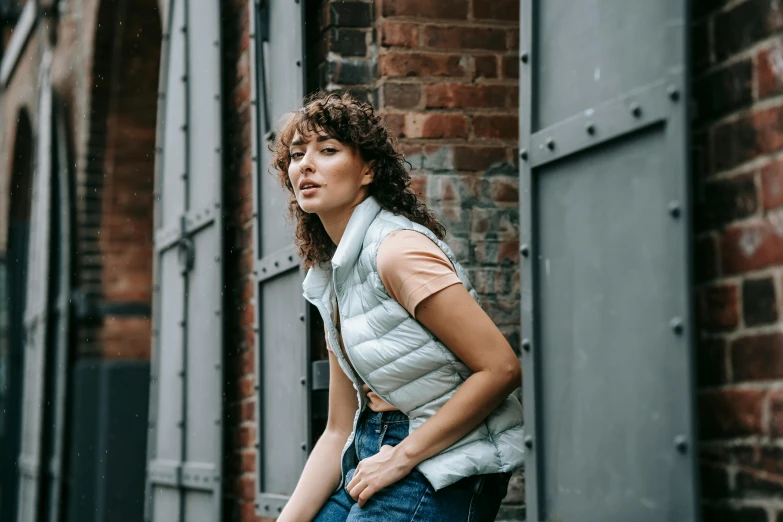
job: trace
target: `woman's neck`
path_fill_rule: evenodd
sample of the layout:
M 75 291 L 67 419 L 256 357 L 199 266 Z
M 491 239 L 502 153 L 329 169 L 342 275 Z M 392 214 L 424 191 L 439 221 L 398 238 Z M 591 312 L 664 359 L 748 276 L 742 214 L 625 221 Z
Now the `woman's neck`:
M 319 214 L 319 217 L 323 225 L 325 230 L 335 245 L 339 245 L 341 239 L 344 233 L 348 223 L 356 207 L 364 201 L 367 196 L 365 195 L 356 202 L 343 209 L 336 210 L 331 213 L 323 215 Z

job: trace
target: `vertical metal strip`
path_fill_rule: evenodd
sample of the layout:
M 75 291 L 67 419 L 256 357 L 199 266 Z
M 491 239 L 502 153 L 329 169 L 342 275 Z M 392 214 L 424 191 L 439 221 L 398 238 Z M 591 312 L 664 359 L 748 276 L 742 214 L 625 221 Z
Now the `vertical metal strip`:
M 180 506 L 179 518 L 180 522 L 185 522 L 185 517 L 187 496 L 181 480 L 182 472 L 188 460 L 187 430 L 188 378 L 188 352 L 189 310 L 188 303 L 190 272 L 187 266 L 181 272 L 183 278 L 182 313 L 181 323 L 182 327 L 181 385 L 182 389 L 180 429 L 181 442 L 179 494 Z M 191 120 L 190 115 L 191 87 L 190 72 L 189 13 L 190 0 L 183 0 L 183 25 L 180 29 L 183 34 L 184 70 L 183 74 L 184 90 L 183 102 L 184 106 L 184 112 L 182 128 L 184 135 L 184 145 L 183 149 L 184 157 L 183 195 L 184 199 L 183 214 L 181 218 L 181 229 L 180 248 L 187 235 L 187 228 L 186 217 L 190 207 L 190 178 L 191 174 L 190 155 L 190 126 Z
M 159 407 L 159 379 L 161 358 L 160 354 L 161 280 L 160 245 L 155 245 L 153 257 L 152 306 L 152 341 L 147 446 L 147 474 L 145 482 L 145 508 L 144 512 L 145 522 L 152 522 L 154 505 L 154 489 L 150 479 L 150 464 L 157 458 L 157 418 Z M 156 125 L 156 148 L 153 201 L 153 230 L 157 231 L 163 224 L 161 219 L 165 145 L 165 122 L 167 90 L 169 75 L 169 68 L 174 0 L 168 0 L 166 13 L 165 28 L 162 35 L 160 64 L 159 69 L 159 84 Z
M 537 373 L 535 304 L 536 306 L 535 270 L 537 254 L 537 245 L 535 239 L 535 195 L 534 182 L 530 160 L 531 154 L 531 138 L 535 119 L 534 110 L 535 95 L 533 77 L 536 63 L 534 31 L 536 0 L 520 3 L 520 16 L 519 135 L 520 197 L 519 224 L 520 230 L 521 316 L 523 384 L 523 397 L 525 424 L 525 442 L 527 454 L 525 471 L 526 495 L 526 511 L 530 520 L 541 521 L 539 480 L 541 465 L 539 439 L 537 435 Z

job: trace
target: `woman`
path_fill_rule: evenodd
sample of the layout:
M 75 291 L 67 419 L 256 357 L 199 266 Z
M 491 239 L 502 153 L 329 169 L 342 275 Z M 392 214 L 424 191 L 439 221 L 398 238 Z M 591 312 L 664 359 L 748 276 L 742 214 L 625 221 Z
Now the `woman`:
M 405 162 L 371 105 L 352 99 L 351 95 L 318 94 L 286 121 L 272 147 L 280 181 L 290 192 L 290 212 L 296 219 L 296 241 L 308 270 L 303 286 L 305 298 L 317 307 L 323 317 L 329 350 L 330 372 L 328 419 L 325 431 L 316 444 L 279 522 L 395 521 L 494 521 L 512 471 L 523 463 L 522 408 L 512 392 L 521 385 L 520 364 L 511 347 L 477 302 L 476 295 L 449 247 L 442 240 L 446 229 L 412 192 Z

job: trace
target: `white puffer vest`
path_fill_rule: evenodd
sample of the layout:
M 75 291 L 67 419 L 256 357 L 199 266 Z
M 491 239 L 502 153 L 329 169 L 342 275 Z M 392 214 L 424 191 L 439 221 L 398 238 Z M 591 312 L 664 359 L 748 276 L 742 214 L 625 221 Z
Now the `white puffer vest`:
M 353 430 L 346 443 L 341 456 L 342 476 L 357 464 L 353 446 L 357 422 L 366 405 L 366 398 L 361 391 L 362 380 L 384 400 L 408 415 L 411 433 L 437 412 L 473 372 L 388 294 L 377 273 L 376 256 L 381 241 L 390 233 L 400 230 L 414 230 L 424 234 L 436 243 L 451 260 L 463 285 L 478 302 L 477 295 L 449 247 L 423 226 L 382 209 L 374 197 L 369 197 L 355 208 L 330 266 L 312 267 L 303 282 L 304 297 L 317 307 L 323 318 L 331 346 L 339 347 L 333 314 L 336 297 L 339 311 L 342 336 L 346 352 L 358 375 L 353 372 L 338 348 L 334 352 L 343 370 L 352 380 L 358 396 L 359 406 L 354 419 Z M 521 466 L 524 459 L 522 406 L 515 396 L 510 395 L 476 428 L 442 452 L 418 464 L 417 468 L 429 481 L 436 491 L 468 476 L 511 471 Z

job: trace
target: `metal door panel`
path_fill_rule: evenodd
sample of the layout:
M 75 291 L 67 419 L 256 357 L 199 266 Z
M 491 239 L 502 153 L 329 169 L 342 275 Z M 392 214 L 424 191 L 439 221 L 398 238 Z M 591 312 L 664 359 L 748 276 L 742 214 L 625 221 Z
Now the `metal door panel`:
M 218 95 L 222 79 L 219 74 L 215 74 L 212 62 L 201 58 L 215 54 L 219 37 L 219 26 L 215 21 L 220 19 L 220 2 L 195 2 L 189 10 L 188 37 L 189 58 L 188 77 L 189 94 L 188 99 L 190 116 L 197 115 L 198 123 L 189 130 L 189 142 L 200 146 L 189 146 L 189 210 L 199 212 L 212 207 L 216 192 L 222 190 L 217 174 L 222 167 L 219 162 L 221 156 L 215 152 L 221 145 L 221 135 L 215 133 L 215 129 L 221 129 L 221 101 Z
M 219 13 L 217 4 L 206 7 L 190 0 L 170 0 L 168 12 L 172 14 L 164 39 L 161 75 L 162 95 L 158 118 L 159 157 L 156 163 L 156 184 L 161 191 L 156 210 L 153 348 L 153 378 L 151 386 L 150 431 L 146 517 L 153 522 L 215 520 L 221 519 L 222 439 L 222 248 L 221 119 Z
M 599 103 L 611 100 L 641 85 L 646 85 L 658 79 L 664 70 L 669 34 L 667 22 L 677 11 L 676 2 L 655 2 L 633 1 L 633 9 L 626 0 L 548 0 L 536 3 L 539 20 L 539 37 L 535 48 L 538 56 L 535 80 L 538 92 L 545 92 L 536 108 L 539 126 L 546 127 Z M 644 45 L 633 45 L 629 42 L 644 42 Z
M 681 384 L 689 381 L 673 363 L 685 348 L 674 341 L 668 325 L 670 311 L 678 306 L 677 297 L 662 285 L 683 283 L 676 262 L 665 250 L 652 246 L 665 243 L 675 231 L 668 214 L 657 212 L 671 200 L 666 181 L 661 179 L 661 160 L 666 148 L 659 131 L 615 147 L 609 147 L 542 169 L 537 197 L 548 204 L 541 206 L 538 272 L 541 276 L 541 345 L 561 347 L 539 354 L 540 374 L 544 391 L 538 403 L 542 433 L 548 433 L 544 489 L 547 493 L 546 505 L 563 506 L 549 516 L 569 520 L 599 519 L 602 513 L 634 521 L 680 520 L 681 513 L 672 513 L 668 500 L 672 484 L 687 488 L 687 460 L 676 458 L 670 435 L 686 424 L 685 410 L 669 408 L 689 392 Z M 669 386 L 661 376 L 677 376 Z M 634 498 L 636 505 L 628 506 L 628 496 Z M 645 230 L 640 243 L 639 230 Z
M 626 520 L 698 520 L 692 368 L 691 272 L 688 143 L 688 83 L 685 42 L 689 25 L 684 2 L 555 1 L 521 4 L 520 139 L 520 222 L 524 391 L 526 438 L 526 511 L 529 520 L 596 521 L 614 518 Z
M 184 160 L 187 144 L 183 127 L 188 124 L 185 114 L 186 100 L 186 69 L 185 40 L 181 29 L 184 21 L 184 1 L 170 2 L 173 6 L 171 11 L 173 15 L 168 34 L 164 38 L 164 44 L 168 43 L 170 50 L 161 61 L 161 77 L 164 88 L 162 101 L 165 108 L 165 114 L 159 114 L 159 132 L 163 132 L 165 137 L 162 141 L 162 151 L 163 171 L 167 174 L 162 177 L 161 204 L 156 208 L 160 222 L 170 226 L 174 226 L 185 208 L 185 200 L 183 196 L 183 176 L 186 174 Z
M 28 290 L 25 314 L 25 371 L 21 449 L 19 460 L 20 478 L 18 521 L 23 522 L 36 522 L 38 516 L 42 463 L 41 449 L 44 402 L 44 380 L 47 345 L 48 315 L 49 247 L 50 232 L 52 99 L 50 76 L 51 53 L 47 52 L 42 57 L 36 159 L 34 175 L 31 214 L 31 232 L 28 258 L 30 266 L 27 282 Z
M 263 471 L 266 478 L 266 491 L 282 494 L 292 492 L 298 478 L 298 473 L 280 473 L 280 470 L 290 469 L 299 470 L 303 468 L 307 455 L 302 446 L 307 444 L 307 418 L 304 411 L 291 410 L 292 405 L 307 404 L 307 389 L 299 380 L 307 375 L 303 372 L 307 367 L 306 351 L 293 342 L 292 333 L 302 329 L 302 324 L 295 312 L 301 308 L 301 295 L 291 290 L 302 283 L 298 271 L 289 273 L 270 281 L 264 285 L 262 294 L 264 323 L 275 327 L 265 328 L 261 331 L 264 363 L 264 380 L 261 384 L 264 401 L 265 436 L 263 450 Z M 273 379 L 274 372 L 280 374 L 280 368 L 289 369 L 290 373 Z
M 301 286 L 303 275 L 293 242 L 294 224 L 286 219 L 289 195 L 270 172 L 271 154 L 267 146 L 283 114 L 300 107 L 304 92 L 304 74 L 302 2 L 285 2 L 277 0 L 250 0 L 252 89 L 253 108 L 254 204 L 254 262 L 256 317 L 256 368 L 258 396 L 256 409 L 258 446 L 256 469 L 258 473 L 256 502 L 260 516 L 274 517 L 279 513 L 295 486 L 310 447 L 308 394 L 310 390 L 309 353 L 305 307 Z
M 189 315 L 188 328 L 188 338 L 199 342 L 189 343 L 187 362 L 187 394 L 186 437 L 188 441 L 188 461 L 215 463 L 219 461 L 219 449 L 214 442 L 222 428 L 220 415 L 222 399 L 222 384 L 220 380 L 219 366 L 221 362 L 221 355 L 217 347 L 221 346 L 221 331 L 219 324 L 221 320 L 220 291 L 220 278 L 214 277 L 216 270 L 220 270 L 219 257 L 220 248 L 217 235 L 202 233 L 195 237 L 196 250 L 200 255 L 193 268 L 187 299 Z
M 158 459 L 178 461 L 182 458 L 181 438 L 179 434 L 181 429 L 180 424 L 183 419 L 183 392 L 181 383 L 183 362 L 183 353 L 181 349 L 183 338 L 181 321 L 183 317 L 182 297 L 184 289 L 176 250 L 171 250 L 160 257 L 159 269 L 161 281 L 165 281 L 167 288 L 160 295 L 160 309 L 166 311 L 166 320 L 161 321 L 158 326 L 160 333 L 159 356 L 159 366 L 155 376 L 158 380 L 160 393 L 157 402 L 159 413 L 156 422 L 157 433 L 156 450 Z

